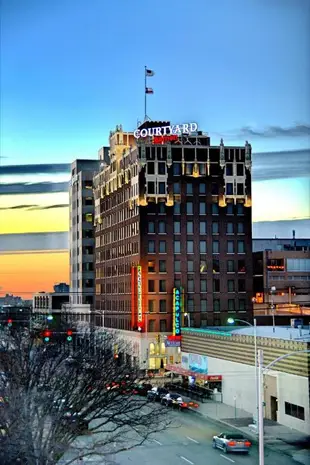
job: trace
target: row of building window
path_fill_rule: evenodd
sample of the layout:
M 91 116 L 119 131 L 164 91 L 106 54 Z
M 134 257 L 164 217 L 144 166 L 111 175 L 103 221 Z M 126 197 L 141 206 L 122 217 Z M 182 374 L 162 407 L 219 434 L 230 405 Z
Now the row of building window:
M 96 247 L 100 247 L 122 240 L 126 239 L 131 238 L 139 234 L 139 222 L 135 221 L 130 224 L 117 228 L 113 229 L 113 230 L 100 235 L 96 237 Z
M 137 241 L 133 242 L 126 242 L 121 245 L 113 247 L 110 248 L 104 251 L 98 252 L 96 254 L 96 259 L 97 263 L 105 262 L 105 261 L 121 257 L 124 257 L 133 255 L 137 255 L 139 252 L 139 243 L 140 242 Z
M 157 229 L 155 221 L 148 221 L 148 233 L 151 234 L 159 233 L 160 234 L 165 234 L 167 231 L 167 225 L 164 220 L 160 220 L 157 224 Z M 235 227 L 238 234 L 244 234 L 245 230 L 244 223 L 240 222 L 236 224 L 237 228 L 236 228 L 234 223 L 228 222 L 226 225 L 226 234 L 235 234 Z M 207 221 L 199 221 L 199 234 L 207 234 Z M 174 234 L 181 234 L 181 221 L 173 221 L 173 230 Z M 186 221 L 186 230 L 187 234 L 194 234 L 194 221 Z M 212 234 L 220 234 L 220 224 L 217 222 L 212 222 L 211 227 Z
M 246 292 L 246 283 L 245 279 L 239 279 L 236 281 L 232 279 L 228 279 L 226 288 L 227 292 Z M 194 278 L 189 276 L 187 279 L 187 289 L 186 289 L 188 293 L 195 292 L 195 282 Z M 163 279 L 158 279 L 158 293 L 167 293 L 167 282 Z M 148 281 L 148 293 L 156 293 L 157 291 L 156 280 L 150 279 Z M 220 279 L 213 278 L 213 293 L 221 292 L 221 283 Z M 201 279 L 199 292 L 203 293 L 207 292 L 207 279 Z M 181 287 L 181 280 L 175 280 L 174 284 L 176 288 L 177 287 Z
M 155 194 L 166 195 L 167 193 L 167 183 L 163 181 L 155 180 L 157 181 L 148 181 L 147 184 L 147 194 L 150 195 Z M 237 183 L 235 187 L 233 183 L 226 183 L 225 186 L 225 194 L 228 195 L 244 195 L 245 191 L 245 185 L 242 183 Z M 180 193 L 174 191 L 174 195 L 175 194 L 179 195 Z M 192 194 L 194 193 L 192 192 L 188 193 L 187 191 L 187 195 Z
M 237 240 L 237 248 L 235 251 L 235 241 L 228 240 L 226 246 L 225 253 L 232 254 L 237 252 L 237 253 L 241 254 L 245 253 L 245 241 L 241 240 Z M 148 240 L 148 253 L 152 254 L 155 253 L 167 253 L 167 244 L 165 240 L 158 241 L 158 250 L 156 250 L 156 240 Z M 195 253 L 193 240 L 186 240 L 186 253 L 191 254 Z M 207 253 L 207 240 L 199 240 L 199 253 L 203 254 Z M 212 253 L 216 254 L 220 253 L 220 241 L 216 240 L 212 240 Z M 173 249 L 175 254 L 183 253 L 183 249 L 181 253 L 181 240 L 174 240 Z

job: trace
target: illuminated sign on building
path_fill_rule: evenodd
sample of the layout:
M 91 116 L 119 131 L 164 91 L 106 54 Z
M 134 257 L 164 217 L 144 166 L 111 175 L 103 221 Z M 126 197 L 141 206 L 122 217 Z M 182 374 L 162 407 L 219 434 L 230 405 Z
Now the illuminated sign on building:
M 158 137 L 175 135 L 179 136 L 183 134 L 189 134 L 198 130 L 198 123 L 186 123 L 184 124 L 178 125 L 153 127 L 149 128 L 137 129 L 134 132 L 134 137 L 138 139 L 148 137 Z
M 181 334 L 181 323 L 182 303 L 182 293 L 180 288 L 174 288 L 173 291 L 173 335 L 176 336 L 180 336 Z
M 138 322 L 142 322 L 143 320 L 142 298 L 142 270 L 140 265 L 138 265 L 137 268 L 137 302 L 138 318 Z
M 176 135 L 170 135 L 166 136 L 154 136 L 153 140 L 153 144 L 164 144 L 168 142 L 176 141 L 178 140 L 178 136 Z

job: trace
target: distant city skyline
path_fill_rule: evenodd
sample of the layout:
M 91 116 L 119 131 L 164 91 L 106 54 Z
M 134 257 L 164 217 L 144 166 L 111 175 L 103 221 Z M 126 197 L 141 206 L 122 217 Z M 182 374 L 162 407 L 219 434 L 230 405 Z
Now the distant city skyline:
M 296 229 L 296 237 L 304 237 L 310 226 L 310 112 L 309 105 L 310 5 L 307 0 L 235 0 L 233 9 L 229 0 L 208 3 L 198 0 L 180 7 L 179 2 L 159 0 L 154 9 L 154 2 L 138 0 L 133 4 L 123 2 L 121 13 L 114 5 L 93 0 L 91 7 L 83 0 L 66 0 L 53 2 L 1 0 L 1 60 L 0 233 L 0 295 L 10 292 L 25 296 L 40 290 L 51 290 L 55 282 L 68 281 L 69 257 L 65 245 L 69 226 L 68 197 L 69 165 L 77 158 L 97 159 L 97 149 L 107 144 L 110 130 L 120 123 L 125 130 L 132 131 L 143 117 L 144 89 L 144 65 L 155 71 L 151 84 L 155 94 L 148 97 L 148 115 L 155 120 L 165 119 L 175 123 L 195 120 L 202 130 L 209 132 L 212 144 L 218 145 L 222 136 L 225 144 L 243 145 L 247 139 L 253 146 L 253 203 L 254 237 L 291 236 L 291 230 Z M 131 33 L 132 24 L 140 24 L 141 30 Z M 104 18 L 104 32 L 98 25 L 98 18 Z M 148 33 L 145 41 L 141 39 L 146 23 Z

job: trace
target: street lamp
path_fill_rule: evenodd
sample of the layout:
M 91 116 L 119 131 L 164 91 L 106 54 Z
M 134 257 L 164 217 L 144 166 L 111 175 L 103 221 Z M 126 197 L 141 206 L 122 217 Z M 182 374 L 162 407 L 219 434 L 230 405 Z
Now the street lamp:
M 264 416 L 263 414 L 264 396 L 263 377 L 266 371 L 279 361 L 280 361 L 290 356 L 301 353 L 310 353 L 310 349 L 301 350 L 285 354 L 277 358 L 268 364 L 267 366 L 263 367 L 263 350 L 259 348 L 258 353 L 258 361 L 259 375 L 258 379 L 259 383 L 259 400 L 258 405 L 259 427 L 259 465 L 265 465 L 264 456 Z
M 190 328 L 190 317 L 189 313 L 185 312 L 184 314 L 185 315 L 183 316 L 187 318 L 188 327 Z
M 257 359 L 257 321 L 255 317 L 254 320 L 254 325 L 245 320 L 240 319 L 236 318 L 228 318 L 227 323 L 230 324 L 234 324 L 236 321 L 244 323 L 249 326 L 250 326 L 254 328 L 254 341 L 255 361 L 255 382 L 256 402 L 256 411 L 255 418 L 254 420 L 257 425 L 258 423 L 258 406 L 259 394 L 258 377 L 258 373 L 257 364 L 258 366 Z

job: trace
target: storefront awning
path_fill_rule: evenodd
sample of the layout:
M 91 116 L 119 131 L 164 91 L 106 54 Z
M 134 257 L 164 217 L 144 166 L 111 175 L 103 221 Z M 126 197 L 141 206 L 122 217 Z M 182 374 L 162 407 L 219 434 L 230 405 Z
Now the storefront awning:
M 192 376 L 198 379 L 201 379 L 207 381 L 222 381 L 222 375 L 211 375 L 198 373 L 193 371 L 187 370 L 181 367 L 181 365 L 173 364 L 167 364 L 165 368 L 167 370 L 180 375 L 185 376 Z

